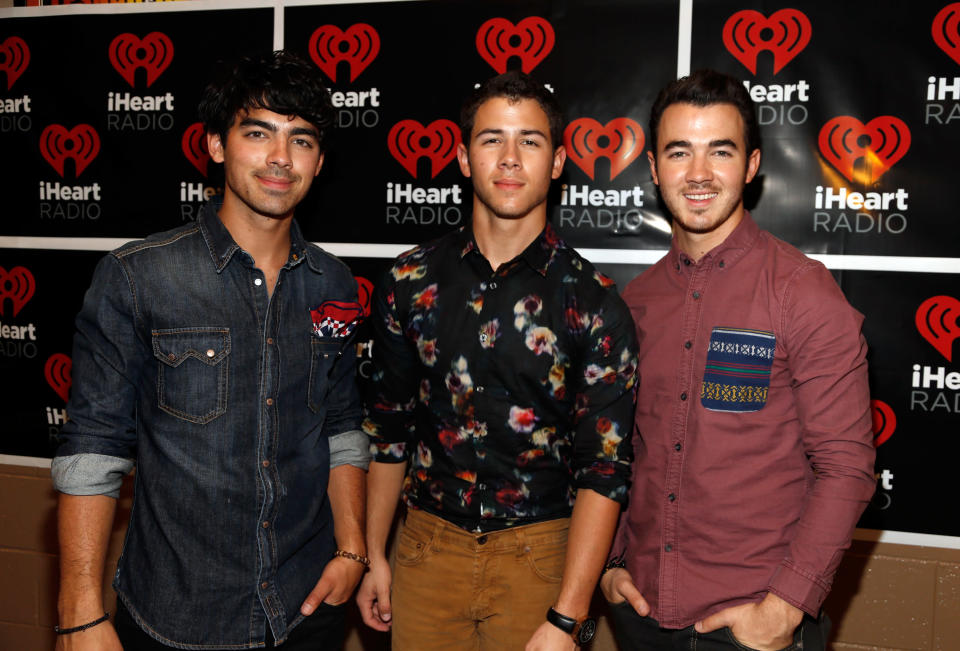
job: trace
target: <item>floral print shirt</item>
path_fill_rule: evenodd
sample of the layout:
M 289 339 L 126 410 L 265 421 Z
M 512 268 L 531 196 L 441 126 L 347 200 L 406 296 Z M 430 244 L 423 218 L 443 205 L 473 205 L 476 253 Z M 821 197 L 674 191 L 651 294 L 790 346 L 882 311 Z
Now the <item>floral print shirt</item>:
M 370 436 L 375 463 L 410 462 L 403 496 L 409 507 L 426 510 L 470 531 L 486 531 L 570 516 L 577 489 L 587 488 L 616 501 L 625 502 L 632 455 L 630 440 L 637 374 L 637 344 L 631 316 L 611 280 L 599 273 L 548 226 L 522 254 L 494 271 L 479 250 L 468 227 L 402 254 L 376 289 L 373 302 L 374 365 L 364 429 Z

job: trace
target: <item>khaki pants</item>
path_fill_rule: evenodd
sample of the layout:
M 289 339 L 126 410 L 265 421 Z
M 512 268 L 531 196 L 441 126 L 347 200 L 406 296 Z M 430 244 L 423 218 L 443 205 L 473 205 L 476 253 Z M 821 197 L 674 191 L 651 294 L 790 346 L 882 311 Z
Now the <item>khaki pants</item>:
M 569 519 L 561 519 L 484 534 L 470 533 L 424 511 L 410 510 L 398 533 L 397 554 L 392 589 L 393 624 L 392 629 L 392 648 L 396 651 L 510 651 L 523 648 L 536 629 L 544 622 L 546 613 L 558 596 L 564 565 Z

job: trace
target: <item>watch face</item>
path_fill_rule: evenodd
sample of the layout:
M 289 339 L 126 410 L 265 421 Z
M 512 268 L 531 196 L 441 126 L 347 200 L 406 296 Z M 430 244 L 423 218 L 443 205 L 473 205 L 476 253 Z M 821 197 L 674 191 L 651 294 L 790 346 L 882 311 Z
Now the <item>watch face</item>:
M 578 632 L 578 639 L 580 644 L 586 644 L 592 640 L 596 631 L 596 620 L 592 619 L 585 619 L 582 623 Z

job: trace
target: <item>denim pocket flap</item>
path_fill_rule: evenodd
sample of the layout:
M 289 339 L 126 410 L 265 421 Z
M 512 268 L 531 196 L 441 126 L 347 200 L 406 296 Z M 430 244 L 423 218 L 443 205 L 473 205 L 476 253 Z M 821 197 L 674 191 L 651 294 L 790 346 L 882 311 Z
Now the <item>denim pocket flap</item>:
M 188 358 L 193 358 L 213 367 L 218 364 L 230 353 L 230 334 L 228 328 L 189 328 L 183 329 L 152 330 L 152 343 L 154 354 L 158 360 L 170 367 L 177 367 Z

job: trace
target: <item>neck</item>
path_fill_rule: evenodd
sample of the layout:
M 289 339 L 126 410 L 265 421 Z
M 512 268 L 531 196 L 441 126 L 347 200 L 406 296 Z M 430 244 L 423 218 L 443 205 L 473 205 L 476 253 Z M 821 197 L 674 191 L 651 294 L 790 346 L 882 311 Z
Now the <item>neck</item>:
M 472 221 L 472 231 L 480 251 L 495 271 L 503 264 L 515 258 L 521 253 L 539 236 L 546 224 L 546 208 L 545 203 L 538 206 L 521 218 L 505 218 L 494 215 L 484 206 L 475 200 Z
M 229 193 L 225 197 L 224 204 L 218 214 L 222 222 L 236 243 L 253 258 L 256 266 L 264 273 L 268 290 L 272 292 L 280 269 L 286 262 L 290 252 L 290 231 L 293 213 L 280 217 L 269 217 L 254 213 L 247 209 L 238 209 L 238 200 Z
M 707 232 L 694 232 L 683 229 L 677 222 L 674 223 L 673 230 L 678 247 L 696 263 L 711 250 L 723 243 L 742 221 L 744 213 L 742 209 L 733 214 L 716 228 Z

